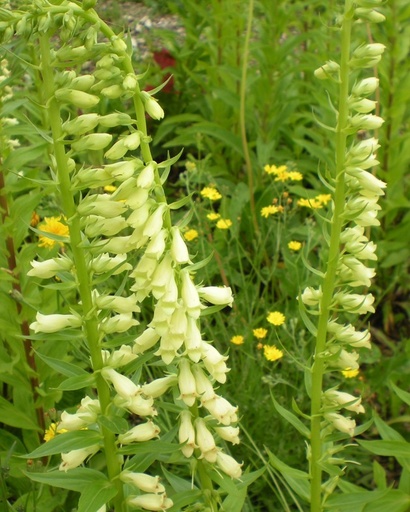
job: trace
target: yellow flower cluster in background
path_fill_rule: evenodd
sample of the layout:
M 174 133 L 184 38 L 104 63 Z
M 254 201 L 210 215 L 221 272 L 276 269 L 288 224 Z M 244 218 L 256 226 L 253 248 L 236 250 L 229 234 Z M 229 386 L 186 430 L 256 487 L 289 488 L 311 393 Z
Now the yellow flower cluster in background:
M 197 238 L 198 238 L 199 235 L 197 230 L 193 229 L 188 229 L 184 234 L 184 238 L 188 241 L 192 241 Z
M 240 345 L 244 344 L 244 336 L 240 335 L 234 335 L 230 340 L 230 342 L 236 345 Z
M 220 214 L 218 213 L 212 212 L 208 214 L 207 215 L 208 220 L 213 221 L 218 220 L 220 218 Z
M 288 167 L 285 165 L 276 166 L 274 165 L 264 165 L 264 171 L 268 174 L 275 176 L 275 181 L 279 181 L 284 182 L 289 180 L 292 181 L 299 181 L 303 180 L 303 174 L 297 171 L 288 171 Z
M 45 217 L 44 222 L 39 225 L 38 228 L 40 231 L 64 237 L 69 237 L 69 227 L 61 222 L 61 216 L 57 217 Z M 64 246 L 63 242 L 58 242 L 57 241 L 44 235 L 39 235 L 39 247 L 45 247 L 50 249 L 54 247 L 57 242 L 61 246 Z
M 290 241 L 288 244 L 288 248 L 293 251 L 299 251 L 301 249 L 302 245 L 302 243 L 297 241 Z
M 331 201 L 331 194 L 320 194 L 315 197 L 311 199 L 308 199 L 302 198 L 297 201 L 297 205 L 313 209 L 321 209 Z
M 216 201 L 222 198 L 222 196 L 219 192 L 215 187 L 204 187 L 201 191 L 200 193 L 202 197 L 206 198 L 212 201 Z
M 282 358 L 284 354 L 282 350 L 278 349 L 275 345 L 264 345 L 263 348 L 264 355 L 267 360 L 272 362 Z
M 232 221 L 229 219 L 221 219 L 216 223 L 216 227 L 219 229 L 229 229 L 232 225 Z
M 271 205 L 264 207 L 261 209 L 261 213 L 262 217 L 268 218 L 269 216 L 279 212 L 281 211 L 280 207 L 278 207 L 274 205 Z
M 258 339 L 264 339 L 267 335 L 268 332 L 266 328 L 255 328 L 257 329 L 253 329 L 253 335 Z

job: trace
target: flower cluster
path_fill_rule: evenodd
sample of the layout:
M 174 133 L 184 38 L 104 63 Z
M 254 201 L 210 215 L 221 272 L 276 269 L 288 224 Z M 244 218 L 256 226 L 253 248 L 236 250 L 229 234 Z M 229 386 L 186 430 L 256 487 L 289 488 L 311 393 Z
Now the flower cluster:
M 374 312 L 374 297 L 369 293 L 360 293 L 356 288 L 368 288 L 375 273 L 374 269 L 367 266 L 367 261 L 374 261 L 378 258 L 375 253 L 376 247 L 368 238 L 365 232 L 366 228 L 379 225 L 377 214 L 379 209 L 378 200 L 384 193 L 385 184 L 373 175 L 370 169 L 378 164 L 376 152 L 379 147 L 378 141 L 371 137 L 364 140 L 353 140 L 344 155 L 343 170 L 335 177 L 335 186 L 340 185 L 340 180 L 344 180 L 345 202 L 342 213 L 336 213 L 336 207 L 333 202 L 333 224 L 340 223 L 339 256 L 335 270 L 335 284 L 333 296 L 329 305 L 331 317 L 327 325 L 326 346 L 324 352 L 315 356 L 324 359 L 326 371 L 341 370 L 347 378 L 357 375 L 359 367 L 359 348 L 370 348 L 370 332 L 366 329 L 358 332 L 352 324 L 344 320 L 343 313 L 362 315 Z M 350 135 L 356 134 L 358 130 L 369 130 L 379 128 L 384 120 L 370 113 L 376 107 L 376 102 L 367 98 L 378 88 L 378 79 L 372 77 L 355 82 L 346 101 L 349 109 L 344 132 Z M 340 408 L 356 413 L 365 412 L 359 398 L 338 391 L 333 388 L 323 393 L 322 402 L 323 415 L 327 425 L 352 436 L 356 425 L 354 420 L 339 413 Z M 371 68 L 380 60 L 385 46 L 375 43 L 360 46 L 353 51 L 349 63 L 349 69 Z M 321 313 L 324 294 L 320 285 L 318 288 L 307 287 L 301 295 L 302 302 L 314 314 Z M 333 62 L 328 62 L 315 73 L 318 78 L 339 80 L 340 66 Z M 361 19 L 378 14 L 364 2 L 355 2 L 360 6 L 354 11 L 357 18 Z M 322 200 L 319 196 L 310 201 L 310 207 L 315 208 Z M 372 6 L 381 2 L 375 1 Z
M 278 181 L 282 182 L 289 181 L 300 181 L 303 179 L 303 175 L 297 171 L 290 171 L 286 165 L 281 165 L 277 167 L 276 165 L 265 165 L 264 170 L 267 174 L 275 176 L 274 181 Z
M 58 70 L 67 66 L 67 71 L 43 70 L 54 78 L 55 84 L 47 103 L 60 114 L 60 132 L 52 131 L 54 143 L 61 151 L 50 161 L 54 176 L 65 172 L 71 181 L 69 190 L 64 189 L 64 180 L 59 180 L 61 196 L 67 198 L 65 217 L 47 218 L 38 228 L 45 233 L 40 239 L 40 246 L 50 247 L 64 237 L 67 242 L 67 252 L 49 260 L 32 260 L 29 276 L 48 280 L 64 272 L 80 291 L 80 304 L 66 313 L 38 314 L 30 327 L 36 333 L 52 334 L 68 328 L 80 330 L 97 341 L 97 351 L 90 351 L 94 372 L 111 394 L 109 402 L 104 404 L 101 396 L 85 396 L 75 413 L 62 412 L 56 432 L 94 430 L 101 433 L 101 442 L 62 454 L 60 470 L 67 471 L 78 466 L 98 452 L 105 441 L 99 422 L 99 417 L 122 416 L 126 413 L 138 415 L 141 420 L 139 424 L 116 436 L 114 449 L 159 437 L 160 429 L 154 420 L 158 413 L 156 400 L 168 392 L 174 401 L 173 410 L 178 410 L 180 450 L 186 458 L 196 457 L 211 470 L 213 466 L 233 478 L 241 477 L 241 465 L 216 445 L 219 439 L 238 444 L 237 408 L 215 392 L 215 388 L 226 381 L 227 357 L 201 335 L 200 314 L 209 306 L 232 306 L 233 299 L 230 287 L 201 286 L 194 284 L 191 258 L 181 227 L 172 225 L 171 210 L 165 198 L 161 170 L 170 166 L 172 161 L 156 163 L 150 155 L 149 138 L 144 130 L 146 114 L 154 119 L 161 119 L 165 114 L 154 96 L 155 91 L 140 92 L 137 75 L 133 73 L 127 46 L 121 38 L 110 36 L 110 44 L 99 45 L 92 27 L 78 32 L 74 47 L 71 40 L 53 53 Z M 158 477 L 124 470 L 117 476 L 121 481 L 135 487 L 138 495 L 129 499 L 129 506 L 151 510 L 165 510 L 173 505 Z M 123 369 L 144 354 L 159 358 L 164 375 L 148 383 L 136 382 Z M 101 100 L 124 100 L 133 97 L 138 121 L 127 114 L 119 112 L 100 114 L 96 109 Z M 103 285 L 106 278 L 127 273 L 132 281 L 132 287 L 115 292 Z M 142 303 L 149 296 L 153 304 L 152 318 L 148 325 L 140 328 L 138 317 Z M 99 57 L 91 74 L 79 76 L 75 72 L 91 53 Z M 85 164 L 89 151 L 100 151 L 103 157 L 98 166 Z M 113 347 L 113 340 L 122 333 L 134 338 L 130 344 Z M 214 202 L 221 197 L 217 191 L 208 187 L 201 194 Z M 73 14 L 55 18 L 52 22 L 62 22 Z M 79 200 L 70 212 L 73 195 Z M 226 219 L 222 229 L 228 229 L 230 221 Z M 70 3 L 74 11 L 82 8 Z M 77 164 L 74 153 L 83 164 Z

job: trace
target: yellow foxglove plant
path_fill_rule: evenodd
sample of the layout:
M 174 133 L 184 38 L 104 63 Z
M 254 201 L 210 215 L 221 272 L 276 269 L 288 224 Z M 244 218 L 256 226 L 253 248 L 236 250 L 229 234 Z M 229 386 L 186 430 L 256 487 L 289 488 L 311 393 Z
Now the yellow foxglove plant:
M 378 164 L 376 153 L 380 143 L 370 135 L 364 141 L 358 138 L 358 132 L 376 130 L 384 121 L 372 113 L 377 103 L 369 98 L 378 88 L 378 80 L 374 77 L 363 78 L 363 70 L 374 68 L 380 60 L 385 48 L 379 43 L 362 44 L 352 49 L 352 28 L 358 23 L 383 21 L 384 17 L 373 8 L 381 4 L 381 0 L 346 0 L 343 13 L 338 19 L 340 40 L 340 62 L 329 60 L 314 72 L 316 78 L 336 82 L 339 92 L 338 103 L 335 107 L 335 127 L 329 129 L 335 134 L 335 154 L 334 165 L 327 174 L 328 187 L 332 194 L 332 207 L 325 240 L 328 245 L 324 270 L 315 270 L 321 281 L 319 286 L 305 288 L 301 293 L 299 299 L 301 313 L 315 340 L 315 345 L 312 365 L 307 371 L 307 390 L 311 400 L 310 430 L 292 414 L 292 424 L 308 439 L 307 456 L 309 464 L 309 473 L 298 494 L 310 502 L 310 511 L 315 512 L 323 511 L 327 499 L 337 486 L 347 462 L 340 454 L 344 447 L 334 445 L 335 430 L 342 439 L 348 439 L 357 434 L 355 416 L 365 411 L 360 398 L 339 390 L 339 386 L 326 387 L 328 374 L 340 375 L 341 370 L 357 370 L 359 366 L 359 347 L 370 348 L 370 335 L 368 330 L 357 330 L 351 322 L 355 315 L 363 315 L 374 312 L 374 296 L 367 291 L 376 272 L 367 263 L 376 260 L 376 246 L 368 238 L 368 228 L 380 225 L 377 216 L 379 209 L 378 200 L 384 193 L 385 184 L 373 175 L 371 169 Z M 324 481 L 324 472 L 330 476 Z
M 29 473 L 32 480 L 81 491 L 78 510 L 165 510 L 178 505 L 181 498 L 184 507 L 201 499 L 209 510 L 216 511 L 221 497 L 213 488 L 222 478 L 239 479 L 242 473 L 241 465 L 221 446 L 221 442 L 238 443 L 238 409 L 215 390 L 226 381 L 226 357 L 201 336 L 200 315 L 232 305 L 232 293 L 229 287 L 199 286 L 193 282 L 195 270 L 205 262 L 193 264 L 181 231 L 183 224 L 172 225 L 171 212 L 186 204 L 185 199 L 168 205 L 163 186 L 171 165 L 178 157 L 159 163 L 152 159 L 147 131 L 146 115 L 158 121 L 165 113 L 153 95 L 158 91 L 142 92 L 132 64 L 132 51 L 122 35 L 118 35 L 96 15 L 93 1 L 80 2 L 35 0 L 20 10 L 0 10 L 3 43 L 8 43 L 19 37 L 38 48 L 38 92 L 41 97 L 46 121 L 42 130 L 50 144 L 50 175 L 68 230 L 68 237 L 64 238 L 64 253 L 46 260 L 34 259 L 28 274 L 33 279 L 58 278 L 54 286 L 77 291 L 77 302 L 66 311 L 38 312 L 30 327 L 35 338 L 40 339 L 67 332 L 77 339 L 89 358 L 91 369 L 72 372 L 63 389 L 88 389 L 74 413 L 62 412 L 56 430 L 58 435 L 32 452 L 31 458 L 62 454 L 58 469 L 39 474 Z M 192 486 L 192 497 L 182 496 L 149 471 L 155 461 L 170 462 L 164 453 L 172 453 L 173 462 L 189 466 L 199 486 Z M 146 383 L 141 378 L 143 364 L 154 359 L 164 375 Z M 145 328 L 139 327 L 138 315 L 146 298 L 153 300 L 152 319 Z M 106 111 L 111 101 L 132 103 L 134 114 Z M 86 465 L 103 457 L 105 469 L 99 472 Z M 123 283 L 118 290 L 112 290 L 112 276 L 123 276 Z M 165 413 L 174 415 L 175 427 L 166 429 Z M 104 192 L 104 186 L 116 186 L 112 194 Z M 137 424 L 130 423 L 131 414 L 138 418 Z M 61 237 L 47 233 L 51 238 L 61 242 Z

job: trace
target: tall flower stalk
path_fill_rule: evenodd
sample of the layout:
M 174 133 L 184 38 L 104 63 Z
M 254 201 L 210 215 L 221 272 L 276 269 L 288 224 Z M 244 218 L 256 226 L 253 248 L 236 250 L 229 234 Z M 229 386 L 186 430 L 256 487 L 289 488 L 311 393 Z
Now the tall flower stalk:
M 15 34 L 39 42 L 41 89 L 50 146 L 50 175 L 69 231 L 65 253 L 47 260 L 34 259 L 28 276 L 40 279 L 56 278 L 78 294 L 77 301 L 66 310 L 45 314 L 39 311 L 30 327 L 37 337 L 51 337 L 67 329 L 78 335 L 90 359 L 90 370 L 74 376 L 67 389 L 89 389 L 75 413 L 63 411 L 56 427 L 56 437 L 30 454 L 34 457 L 61 454 L 60 470 L 70 479 L 70 471 L 82 465 L 99 452 L 104 454 L 107 474 L 88 473 L 96 489 L 90 506 L 90 490 L 84 490 L 78 509 L 105 510 L 108 503 L 118 512 L 131 509 L 164 510 L 174 506 L 166 488 L 139 457 L 141 443 L 152 441 L 161 435 L 161 415 L 165 410 L 174 415 L 177 428 L 165 433 L 168 441 L 176 440 L 174 459 L 191 467 L 201 488 L 203 501 L 210 510 L 217 511 L 219 498 L 213 487 L 222 474 L 237 480 L 242 474 L 241 465 L 218 445 L 222 440 L 238 444 L 237 409 L 215 391 L 216 385 L 225 383 L 228 370 L 226 359 L 201 333 L 200 316 L 209 307 L 218 310 L 233 304 L 230 287 L 196 285 L 193 280 L 196 270 L 206 262 L 193 263 L 181 232 L 184 223 L 174 225 L 171 213 L 188 203 L 187 198 L 168 205 L 163 186 L 171 165 L 178 157 L 161 162 L 154 161 L 150 150 L 146 116 L 159 121 L 165 114 L 154 96 L 158 89 L 148 92 L 141 90 L 127 43 L 104 23 L 93 9 L 94 2 L 75 3 L 64 0 L 55 5 L 39 0 L 25 10 L 1 13 L 4 27 L 3 39 L 9 41 Z M 101 114 L 98 107 L 102 100 L 131 101 L 135 111 L 131 115 L 117 111 Z M 164 375 L 147 382 L 140 380 L 144 361 L 156 360 Z M 146 327 L 139 327 L 137 317 L 147 300 L 152 302 L 152 318 Z M 127 274 L 122 285 L 113 291 L 111 277 Z M 55 485 L 52 471 L 51 476 L 30 474 L 31 478 Z M 152 461 L 163 460 L 160 447 L 155 454 L 155 443 L 151 451 Z M 127 418 L 131 415 L 139 417 L 139 423 L 132 426 Z M 72 449 L 67 449 L 68 438 L 72 440 Z M 88 68 L 80 75 L 76 70 Z
M 343 470 L 328 470 L 336 464 L 345 464 L 343 459 L 338 460 L 333 458 L 335 451 L 328 439 L 334 428 L 352 437 L 355 429 L 355 420 L 340 413 L 342 409 L 356 413 L 365 411 L 360 403 L 361 399 L 340 391 L 336 388 L 325 390 L 325 373 L 359 368 L 357 347 L 370 348 L 370 337 L 368 331 L 356 331 L 352 324 L 343 322 L 353 314 L 363 314 L 374 312 L 372 295 L 364 292 L 375 272 L 364 263 L 368 260 L 376 260 L 375 245 L 364 235 L 364 228 L 380 224 L 377 219 L 378 199 L 383 193 L 384 184 L 367 170 L 378 164 L 375 155 L 379 143 L 372 138 L 358 142 L 356 138 L 358 130 L 370 130 L 379 128 L 384 120 L 370 113 L 377 103 L 366 98 L 376 90 L 377 82 L 376 78 L 357 79 L 352 85 L 352 76 L 359 70 L 372 67 L 380 60 L 384 47 L 379 44 L 365 44 L 358 47 L 351 53 L 351 34 L 354 21 L 382 21 L 383 16 L 372 8 L 381 2 L 346 0 L 340 28 L 340 63 L 329 61 L 315 72 L 316 78 L 333 80 L 338 84 L 339 94 L 335 129 L 335 165 L 329 176 L 329 187 L 333 194 L 332 214 L 328 236 L 329 245 L 327 258 L 320 288 L 306 288 L 301 296 L 302 308 L 310 308 L 309 312 L 317 316 L 316 326 L 311 327 L 315 335 L 314 361 L 311 368 L 311 425 L 309 454 L 311 486 L 311 512 L 322 510 L 325 499 L 335 487 Z M 323 485 L 324 467 L 332 477 Z M 351 293 L 356 287 L 360 287 L 360 293 Z

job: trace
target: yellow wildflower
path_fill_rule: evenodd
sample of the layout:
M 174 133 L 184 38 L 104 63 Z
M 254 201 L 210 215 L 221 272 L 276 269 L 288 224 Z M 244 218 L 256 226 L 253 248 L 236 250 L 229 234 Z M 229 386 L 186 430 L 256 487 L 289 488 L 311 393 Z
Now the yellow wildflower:
M 222 198 L 222 196 L 215 187 L 206 187 L 202 189 L 200 193 L 203 197 L 208 199 L 212 201 L 216 201 Z
M 343 376 L 346 378 L 352 378 L 356 377 L 359 373 L 359 369 L 352 369 L 348 368 L 348 369 L 342 371 Z
M 297 205 L 313 209 L 319 209 L 323 207 L 323 204 L 318 201 L 315 198 L 309 199 L 302 198 L 297 201 Z
M 274 214 L 278 212 L 279 211 L 278 207 L 277 207 L 273 205 L 268 205 L 270 206 L 263 207 L 261 210 L 261 216 L 268 218 L 269 216 Z
M 229 219 L 221 219 L 216 223 L 216 227 L 219 229 L 229 229 L 232 225 L 232 221 Z
M 264 170 L 267 174 L 271 174 L 278 175 L 287 171 L 287 167 L 286 165 L 282 165 L 278 167 L 274 165 L 266 165 L 264 166 Z
M 269 361 L 275 361 L 282 358 L 284 354 L 283 355 L 283 351 L 279 350 L 276 346 L 265 345 L 263 348 L 265 358 Z
M 190 229 L 184 233 L 184 237 L 187 241 L 191 241 L 199 237 L 198 232 L 194 229 Z
M 117 187 L 113 185 L 107 185 L 105 186 L 104 187 L 104 191 L 108 193 L 112 193 L 116 191 L 117 189 Z
M 317 196 L 316 195 L 315 200 L 316 200 L 320 203 L 324 205 L 325 205 L 329 202 L 330 202 L 332 198 L 331 194 L 321 194 Z
M 292 172 L 288 172 L 288 178 L 292 181 L 299 181 L 303 180 L 303 174 L 297 171 L 290 171 Z
M 53 234 L 61 236 L 69 236 L 69 230 L 68 226 L 60 222 L 61 216 L 57 217 L 44 217 L 44 223 L 39 225 L 39 229 L 44 232 Z M 38 245 L 41 247 L 53 248 L 56 243 L 58 243 L 53 239 L 49 238 L 44 235 L 40 235 Z M 64 245 L 63 242 L 58 242 L 62 246 Z
M 263 328 L 255 328 L 257 329 L 253 329 L 253 335 L 258 339 L 264 339 L 267 335 L 267 329 Z
M 298 251 L 300 250 L 302 246 L 301 242 L 295 241 L 290 241 L 288 244 L 288 248 L 293 251 Z
M 281 312 L 276 311 L 274 312 L 270 312 L 267 317 L 267 321 L 272 324 L 276 326 L 278 326 L 282 325 L 285 321 L 286 318 L 285 317 Z
M 289 178 L 289 173 L 285 170 L 276 174 L 275 181 L 279 181 L 284 182 L 288 180 Z
M 234 335 L 230 340 L 230 342 L 236 345 L 240 345 L 244 343 L 244 337 L 241 335 Z
M 213 221 L 214 221 L 220 218 L 220 214 L 212 212 L 212 213 L 207 214 L 207 216 L 208 220 Z
M 43 438 L 45 442 L 47 442 L 54 438 L 57 434 L 59 434 L 67 432 L 67 430 L 65 429 L 57 430 L 58 425 L 59 424 L 54 422 L 50 424 L 49 428 L 45 430 L 44 436 Z

